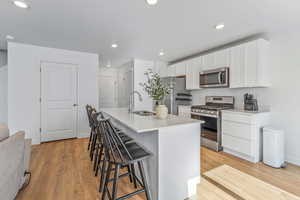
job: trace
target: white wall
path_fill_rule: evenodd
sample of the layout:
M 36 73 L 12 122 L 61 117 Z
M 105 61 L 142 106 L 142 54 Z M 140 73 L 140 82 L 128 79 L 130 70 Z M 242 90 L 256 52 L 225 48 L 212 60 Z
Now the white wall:
M 7 98 L 8 80 L 8 73 L 7 66 L 2 66 L 4 67 L 0 67 L 0 123 L 4 123 L 7 124 L 7 116 L 8 118 L 7 111 L 8 105 Z
M 139 92 L 142 96 L 144 101 L 140 102 L 138 97 L 139 96 L 135 95 L 134 102 L 134 109 L 137 110 L 152 110 L 153 108 L 153 101 L 143 89 L 140 85 L 140 83 L 143 83 L 147 81 L 147 77 L 143 74 L 149 69 L 155 70 L 154 69 L 154 62 L 152 61 L 148 61 L 135 59 L 134 62 L 134 90 Z
M 26 138 L 32 138 L 35 144 L 40 142 L 40 135 L 39 131 L 40 125 L 40 105 L 39 101 L 40 95 L 40 65 L 41 61 L 45 61 L 74 64 L 78 65 L 78 110 L 78 126 L 77 131 L 79 137 L 89 136 L 88 124 L 84 106 L 88 103 L 98 108 L 98 91 L 97 86 L 98 64 L 98 55 L 94 54 L 50 48 L 14 43 L 9 42 L 8 45 L 8 124 L 12 133 L 18 130 L 26 130 Z
M 270 39 L 271 44 L 270 48 L 271 54 L 271 70 L 272 88 L 242 89 L 208 89 L 192 92 L 194 101 L 193 104 L 197 104 L 204 103 L 204 97 L 208 95 L 234 95 L 236 98 L 236 103 L 240 106 L 243 102 L 243 94 L 247 92 L 254 93 L 258 99 L 260 106 L 270 107 L 272 114 L 272 126 L 285 130 L 286 134 L 285 145 L 286 143 L 286 160 L 292 163 L 300 165 L 300 127 L 299 123 L 300 117 L 300 80 L 299 76 L 300 72 L 300 39 L 298 33 L 290 34 L 273 35 Z

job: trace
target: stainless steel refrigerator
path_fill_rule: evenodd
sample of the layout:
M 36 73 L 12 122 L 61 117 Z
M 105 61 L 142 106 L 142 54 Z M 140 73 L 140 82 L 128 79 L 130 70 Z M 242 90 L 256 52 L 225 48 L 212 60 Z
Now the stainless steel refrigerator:
M 163 100 L 164 104 L 168 107 L 169 113 L 170 114 L 178 115 L 178 106 L 181 105 L 191 105 L 192 101 L 192 96 L 190 92 L 191 91 L 186 90 L 186 81 L 185 77 L 165 77 L 167 78 L 162 78 L 162 81 L 164 85 L 170 85 L 172 89 L 171 90 L 170 94 Z

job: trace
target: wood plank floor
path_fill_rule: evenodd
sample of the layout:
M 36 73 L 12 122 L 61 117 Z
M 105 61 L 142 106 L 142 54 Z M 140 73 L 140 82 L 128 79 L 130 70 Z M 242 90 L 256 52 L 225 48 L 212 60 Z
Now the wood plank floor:
M 277 187 L 238 170 L 227 165 L 223 165 L 204 173 L 204 177 L 212 182 L 216 185 L 223 188 L 227 191 L 229 191 L 235 194 L 245 200 L 264 200 L 268 199 L 277 200 L 300 200 L 300 198 L 295 195 L 288 192 Z M 201 179 L 204 180 L 206 179 Z
M 33 146 L 31 162 L 32 179 L 29 186 L 19 193 L 16 200 L 77 200 L 93 200 L 100 199 L 100 195 L 98 191 L 99 178 L 94 176 L 91 163 L 87 151 L 87 139 L 73 139 L 54 142 Z M 202 147 L 201 152 L 201 174 L 216 167 L 226 164 L 242 171 L 264 181 L 272 184 L 284 190 L 300 196 L 300 167 L 288 164 L 285 169 L 274 169 L 261 164 L 253 164 L 224 153 L 217 153 Z M 123 178 L 120 184 L 120 195 L 135 190 L 132 186 L 128 184 L 128 178 Z M 145 199 L 144 194 L 130 198 L 136 200 L 141 200 Z
M 205 148 L 201 148 L 201 170 L 202 174 L 210 170 L 225 164 L 230 166 L 243 172 L 253 176 L 261 180 L 271 184 L 298 196 L 300 196 L 300 167 L 291 164 L 287 164 L 286 168 L 282 169 L 278 169 L 272 168 L 267 166 L 262 163 L 255 164 L 235 157 L 223 152 L 214 152 Z
M 218 187 L 214 184 L 203 178 L 198 186 L 197 190 L 198 195 L 192 198 L 192 200 L 231 200 L 238 200 L 229 194 Z

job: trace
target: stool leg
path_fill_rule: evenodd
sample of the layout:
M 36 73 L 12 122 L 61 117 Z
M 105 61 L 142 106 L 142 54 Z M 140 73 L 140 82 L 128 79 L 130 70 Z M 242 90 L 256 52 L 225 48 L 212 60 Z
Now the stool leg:
M 91 129 L 90 134 L 88 146 L 88 151 L 90 148 L 92 137 L 92 131 Z
M 97 140 L 97 134 L 94 134 L 94 138 L 92 144 L 90 156 L 91 157 L 91 161 L 93 161 L 94 153 Z
M 140 173 L 144 187 L 147 200 L 151 200 L 151 198 L 148 184 L 145 173 L 142 161 L 138 161 L 138 164 Z
M 137 188 L 137 184 L 136 180 L 135 176 L 136 177 L 134 164 L 130 164 L 131 170 L 132 171 L 133 179 L 134 187 Z
M 95 176 L 98 176 L 99 167 L 102 160 L 103 150 L 104 149 L 102 144 L 100 148 L 100 152 L 99 156 L 96 168 Z
M 93 131 L 92 136 L 90 150 L 90 156 L 92 162 L 92 156 L 94 141 L 95 135 Z
M 129 174 L 129 179 L 132 184 L 132 173 L 130 165 L 127 165 L 127 170 Z
M 104 190 L 105 182 L 105 172 L 110 173 L 110 171 L 106 171 L 106 165 L 108 161 L 105 159 L 104 160 L 102 165 L 101 172 L 100 181 L 99 192 L 102 192 L 100 193 L 104 192 L 105 188 Z
M 105 200 L 106 195 L 108 188 L 108 184 L 110 177 L 112 164 L 110 163 L 109 162 L 108 169 L 106 176 L 105 183 L 102 195 L 102 200 Z M 110 196 L 109 199 L 111 199 Z
M 98 162 L 99 152 L 100 151 L 99 144 L 97 145 L 96 146 L 95 151 L 96 149 L 95 154 L 95 156 L 93 169 L 95 172 L 96 168 Z
M 117 198 L 117 192 L 118 182 L 120 169 L 120 165 L 118 163 L 115 167 L 115 170 L 113 183 L 112 196 L 112 200 L 116 200 Z

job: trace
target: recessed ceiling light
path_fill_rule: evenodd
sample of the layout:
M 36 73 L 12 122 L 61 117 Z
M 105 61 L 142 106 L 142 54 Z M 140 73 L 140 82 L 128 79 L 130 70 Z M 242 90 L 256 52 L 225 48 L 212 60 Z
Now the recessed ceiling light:
M 115 43 L 110 46 L 113 48 L 117 48 L 118 46 L 119 45 Z
M 10 35 L 7 35 L 6 38 L 8 40 L 14 40 L 14 37 Z
M 25 2 L 21 0 L 14 0 L 13 2 L 15 6 L 26 9 L 29 8 L 29 5 Z
M 152 5 L 156 5 L 158 1 L 159 0 L 146 0 L 147 4 Z
M 226 26 L 222 23 L 218 24 L 215 26 L 215 29 L 220 30 L 224 28 Z
M 166 54 L 162 51 L 160 51 L 159 54 L 159 56 L 162 56 Z

